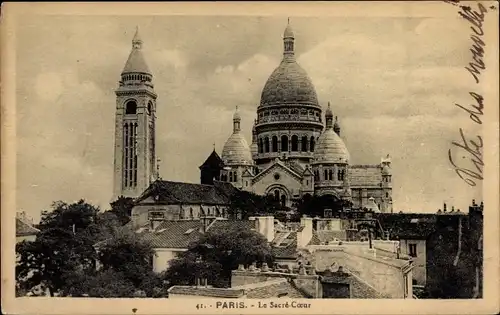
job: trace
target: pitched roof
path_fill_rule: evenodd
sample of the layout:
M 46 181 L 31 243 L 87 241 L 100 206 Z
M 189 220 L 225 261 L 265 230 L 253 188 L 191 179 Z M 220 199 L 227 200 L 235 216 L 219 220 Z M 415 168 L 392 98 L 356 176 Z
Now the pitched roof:
M 24 222 L 18 218 L 16 218 L 16 236 L 27 236 L 39 234 L 40 230 Z
M 156 229 L 152 230 L 146 225 L 136 231 L 137 235 L 140 235 L 143 239 L 151 242 L 154 248 L 166 248 L 187 249 L 192 242 L 196 242 L 203 235 L 202 228 L 202 222 L 199 220 L 179 220 L 175 221 L 163 221 Z M 226 231 L 231 228 L 235 228 L 239 230 L 249 229 L 250 230 L 255 229 L 255 224 L 253 221 L 245 220 L 222 220 L 217 218 L 209 225 L 207 231 Z
M 273 241 L 275 244 L 271 247 L 273 256 L 277 258 L 294 259 L 298 257 L 297 248 L 297 232 L 280 232 L 284 235 L 278 234 Z
M 150 241 L 154 248 L 168 248 L 187 249 L 191 243 L 197 241 L 203 233 L 199 232 L 202 225 L 201 221 L 195 220 L 185 220 L 183 221 L 164 221 L 154 230 L 150 230 L 145 227 L 141 228 L 136 231 L 137 235 L 139 235 L 145 240 Z
M 195 204 L 218 205 L 226 205 L 230 204 L 230 196 L 239 190 L 229 183 L 223 182 L 214 182 L 214 185 L 199 184 L 157 180 L 150 185 L 146 190 L 136 201 L 138 203 L 150 197 L 158 197 L 158 203 L 163 204 Z
M 352 165 L 349 169 L 349 179 L 351 188 L 364 187 L 380 187 L 382 180 L 382 170 L 380 165 Z
M 175 294 L 193 296 L 203 296 L 223 298 L 242 298 L 245 293 L 243 289 L 223 288 L 206 287 L 184 286 L 173 286 L 168 290 L 169 294 Z
M 217 168 L 222 168 L 224 165 L 223 161 L 214 149 L 212 152 L 202 165 L 199 167 L 200 169 L 204 167 Z

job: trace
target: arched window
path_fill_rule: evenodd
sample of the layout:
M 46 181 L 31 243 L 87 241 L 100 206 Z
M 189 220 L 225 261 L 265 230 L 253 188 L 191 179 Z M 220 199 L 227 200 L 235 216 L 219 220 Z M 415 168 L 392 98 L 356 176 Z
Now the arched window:
M 274 190 L 274 195 L 275 201 L 279 202 L 280 198 L 280 195 L 279 190 L 275 189 L 277 190 Z
M 269 152 L 269 137 L 265 137 L 264 142 L 264 149 L 266 153 Z
M 234 182 L 237 182 L 238 178 L 237 180 L 237 172 L 234 172 L 233 174 L 233 178 Z
M 307 152 L 307 136 L 303 136 L 301 142 L 301 151 L 303 152 Z
M 341 178 L 341 170 L 338 170 L 338 179 L 340 182 Z
M 281 201 L 280 199 L 281 203 L 281 206 L 284 207 L 286 206 L 286 197 L 283 193 L 283 195 L 281 195 Z
M 333 172 L 330 168 L 329 173 L 329 180 L 333 180 Z
M 229 182 L 233 182 L 233 172 L 229 172 Z
M 281 138 L 281 151 L 283 152 L 287 152 L 288 150 L 288 137 L 285 135 L 284 134 Z
M 126 102 L 126 114 L 136 114 L 137 110 L 137 103 L 133 100 Z
M 315 181 L 319 181 L 319 172 L 320 171 L 316 170 L 314 172 L 314 179 Z
M 313 136 L 310 138 L 310 151 L 313 152 L 314 152 L 315 144 L 315 140 Z
M 190 208 L 190 218 L 193 219 L 194 217 L 193 210 L 194 209 Z
M 152 112 L 153 107 L 152 102 L 148 102 L 147 109 L 148 114 L 149 116 Z
M 324 170 L 324 180 L 328 180 L 328 171 L 326 170 Z
M 294 135 L 293 135 L 291 139 L 291 151 L 298 151 L 298 136 Z
M 278 140 L 277 136 L 273 136 L 272 139 L 272 152 L 278 152 Z
M 263 142 L 262 138 L 259 138 L 258 143 L 258 153 L 263 153 Z

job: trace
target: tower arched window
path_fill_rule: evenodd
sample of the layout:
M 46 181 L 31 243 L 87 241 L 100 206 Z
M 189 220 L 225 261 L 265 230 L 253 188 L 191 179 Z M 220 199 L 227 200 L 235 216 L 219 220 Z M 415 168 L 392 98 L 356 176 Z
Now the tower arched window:
M 333 180 L 333 172 L 330 168 L 329 173 L 329 180 Z
M 272 152 L 278 152 L 278 140 L 277 136 L 273 136 L 272 139 Z
M 295 151 L 294 152 L 298 151 L 298 137 L 297 135 L 293 135 L 291 139 L 291 151 Z
M 281 138 L 281 151 L 283 152 L 287 152 L 288 150 L 288 136 L 284 135 Z
M 127 102 L 125 108 L 126 106 L 126 113 L 127 115 L 132 114 L 136 114 L 137 110 L 137 103 L 133 100 L 131 100 Z
M 280 202 L 282 207 L 285 207 L 286 205 L 286 197 L 283 193 L 280 198 Z
M 313 135 L 310 139 L 310 151 L 313 152 L 314 152 L 315 144 L 315 140 Z
M 153 108 L 153 106 L 151 102 L 148 102 L 147 109 L 148 114 L 149 116 L 152 112 Z
M 301 151 L 303 152 L 307 152 L 307 136 L 303 136 L 301 142 Z
M 262 138 L 259 138 L 258 143 L 258 153 L 263 153 L 263 142 Z
M 338 179 L 340 182 L 341 178 L 341 170 L 338 170 Z
M 314 179 L 315 181 L 319 181 L 319 172 L 320 171 L 316 170 L 314 172 Z
M 269 151 L 269 137 L 265 137 L 264 144 L 264 150 L 267 154 Z
M 328 170 L 324 170 L 324 180 L 328 180 Z
M 274 190 L 274 198 L 276 202 L 279 202 L 280 198 L 280 194 L 279 190 L 275 189 L 277 190 Z

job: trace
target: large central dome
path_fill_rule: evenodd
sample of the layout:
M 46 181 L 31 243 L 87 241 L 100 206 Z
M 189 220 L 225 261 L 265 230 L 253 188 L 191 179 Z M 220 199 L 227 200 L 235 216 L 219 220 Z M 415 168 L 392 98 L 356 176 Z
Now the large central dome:
M 279 66 L 276 68 L 268 79 L 262 91 L 260 106 L 266 106 L 290 104 L 301 105 L 299 104 L 319 106 L 315 89 L 305 70 L 297 64 L 294 51 L 294 32 L 288 24 L 283 35 L 284 48 L 283 59 Z
M 262 92 L 260 105 L 263 106 L 289 104 L 305 104 L 319 106 L 315 89 L 305 70 L 293 59 L 284 58 L 280 65 L 275 69 L 267 81 Z

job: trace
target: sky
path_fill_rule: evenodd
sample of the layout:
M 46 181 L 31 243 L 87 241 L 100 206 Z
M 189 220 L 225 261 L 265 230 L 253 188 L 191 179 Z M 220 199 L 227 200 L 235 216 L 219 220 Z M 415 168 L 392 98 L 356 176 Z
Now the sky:
M 114 92 L 131 48 L 131 41 L 137 25 L 140 30 L 145 58 L 153 74 L 157 99 L 157 154 L 161 161 L 160 172 L 163 179 L 199 183 L 199 167 L 215 147 L 219 153 L 232 131 L 232 116 L 237 105 L 241 111 L 243 132 L 250 144 L 252 125 L 264 83 L 282 58 L 282 35 L 287 23 L 286 17 L 214 16 L 75 16 L 42 15 L 19 21 L 17 26 L 16 73 L 17 157 L 17 211 L 25 211 L 37 220 L 41 211 L 48 209 L 54 200 L 72 202 L 82 198 L 107 210 L 112 196 L 115 97 Z M 436 212 L 445 202 L 466 211 L 473 198 L 481 200 L 481 187 L 471 188 L 458 177 L 448 161 L 448 152 L 452 141 L 460 140 L 459 127 L 471 135 L 480 134 L 479 130 L 455 103 L 471 104 L 468 89 L 473 82 L 463 67 L 470 61 L 468 25 L 460 18 L 342 17 L 291 17 L 291 24 L 296 36 L 295 44 L 298 63 L 305 69 L 316 88 L 320 104 L 325 108 L 330 101 L 334 115 L 339 117 L 343 138 L 349 150 L 353 164 L 376 164 L 389 153 L 392 158 L 394 211 L 415 212 Z

